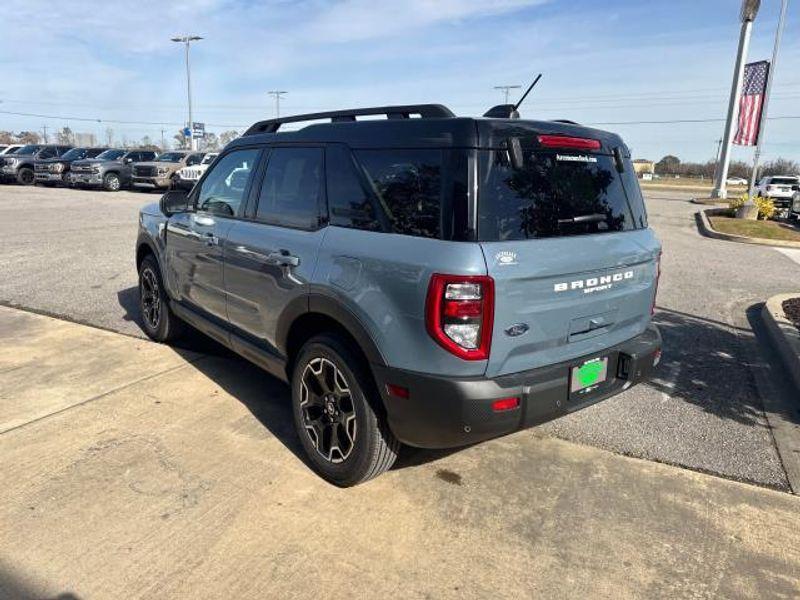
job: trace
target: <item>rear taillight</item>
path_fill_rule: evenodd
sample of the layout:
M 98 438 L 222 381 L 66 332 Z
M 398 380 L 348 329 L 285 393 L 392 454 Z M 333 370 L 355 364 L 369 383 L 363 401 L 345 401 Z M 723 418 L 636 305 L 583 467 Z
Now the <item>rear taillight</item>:
M 465 360 L 486 360 L 489 356 L 492 334 L 494 305 L 494 283 L 492 278 L 487 276 L 460 276 L 433 274 L 430 281 L 426 304 L 426 324 L 428 332 L 438 344 L 453 354 Z
M 651 315 L 655 315 L 657 293 L 660 279 L 661 271 L 661 265 L 660 267 L 662 253 L 660 250 L 656 261 L 657 271 L 655 281 L 653 297 L 651 308 Z
M 545 148 L 560 148 L 584 150 L 600 150 L 601 146 L 601 142 L 595 139 L 558 135 L 538 135 L 538 143 Z

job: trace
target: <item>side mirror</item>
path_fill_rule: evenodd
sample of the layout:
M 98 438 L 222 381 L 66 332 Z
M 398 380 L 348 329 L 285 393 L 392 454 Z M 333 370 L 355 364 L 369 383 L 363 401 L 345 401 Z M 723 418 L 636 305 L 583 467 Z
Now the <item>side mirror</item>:
M 125 163 L 123 164 L 131 164 L 134 162 L 132 158 L 128 157 L 126 157 L 123 162 Z
M 188 193 L 184 190 L 170 190 L 162 196 L 159 203 L 161 212 L 168 217 L 178 213 L 189 212 L 191 208 L 189 201 Z

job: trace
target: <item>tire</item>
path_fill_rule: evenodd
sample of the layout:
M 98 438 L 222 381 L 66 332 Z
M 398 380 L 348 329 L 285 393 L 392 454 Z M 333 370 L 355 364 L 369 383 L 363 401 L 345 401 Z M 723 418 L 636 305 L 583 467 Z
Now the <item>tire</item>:
M 28 167 L 23 167 L 18 170 L 17 176 L 17 180 L 19 184 L 29 186 L 34 184 L 35 181 L 34 170 Z
M 311 338 L 299 351 L 292 375 L 292 406 L 295 428 L 310 464 L 319 475 L 331 483 L 340 487 L 349 487 L 362 483 L 387 471 L 394 463 L 398 455 L 400 444 L 390 431 L 382 410 L 378 393 L 370 375 L 357 355 L 343 339 L 336 335 L 326 334 Z
M 121 180 L 118 174 L 113 172 L 111 172 L 106 174 L 103 178 L 103 189 L 107 191 L 115 192 L 120 190 L 122 186 L 121 184 Z
M 172 311 L 169 306 L 169 300 L 164 287 L 160 271 L 155 257 L 151 254 L 144 258 L 139 269 L 139 306 L 141 314 L 143 331 L 152 339 L 158 342 L 167 343 L 175 340 L 182 334 L 185 325 Z

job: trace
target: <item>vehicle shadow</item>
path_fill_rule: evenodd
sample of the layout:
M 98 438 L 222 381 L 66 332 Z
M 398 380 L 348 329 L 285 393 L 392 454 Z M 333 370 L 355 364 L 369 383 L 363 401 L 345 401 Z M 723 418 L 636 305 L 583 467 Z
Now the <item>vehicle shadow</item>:
M 35 590 L 26 583 L 23 582 L 23 578 L 9 572 L 4 569 L 0 569 L 0 598 L 20 600 L 80 600 L 80 597 L 71 592 L 66 592 L 60 593 L 54 596 L 50 595 L 44 595 Z
M 645 384 L 679 400 L 690 403 L 719 418 L 732 420 L 750 427 L 768 427 L 764 417 L 764 406 L 754 379 L 754 369 L 768 367 L 772 361 L 765 357 L 765 350 L 752 329 L 739 327 L 716 320 L 659 307 L 654 320 L 660 328 L 663 338 L 663 358 L 653 378 Z M 757 324 L 759 305 L 747 309 L 748 322 L 755 328 Z M 779 363 L 771 366 L 775 376 L 781 376 Z

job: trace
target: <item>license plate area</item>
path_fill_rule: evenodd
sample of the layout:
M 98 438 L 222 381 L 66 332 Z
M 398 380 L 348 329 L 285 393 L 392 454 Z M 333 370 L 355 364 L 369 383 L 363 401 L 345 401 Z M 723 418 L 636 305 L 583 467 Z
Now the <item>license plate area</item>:
M 600 356 L 585 361 L 570 368 L 569 377 L 570 384 L 569 391 L 570 399 L 578 399 L 605 387 L 613 376 L 612 368 L 616 368 L 616 361 L 610 356 Z

